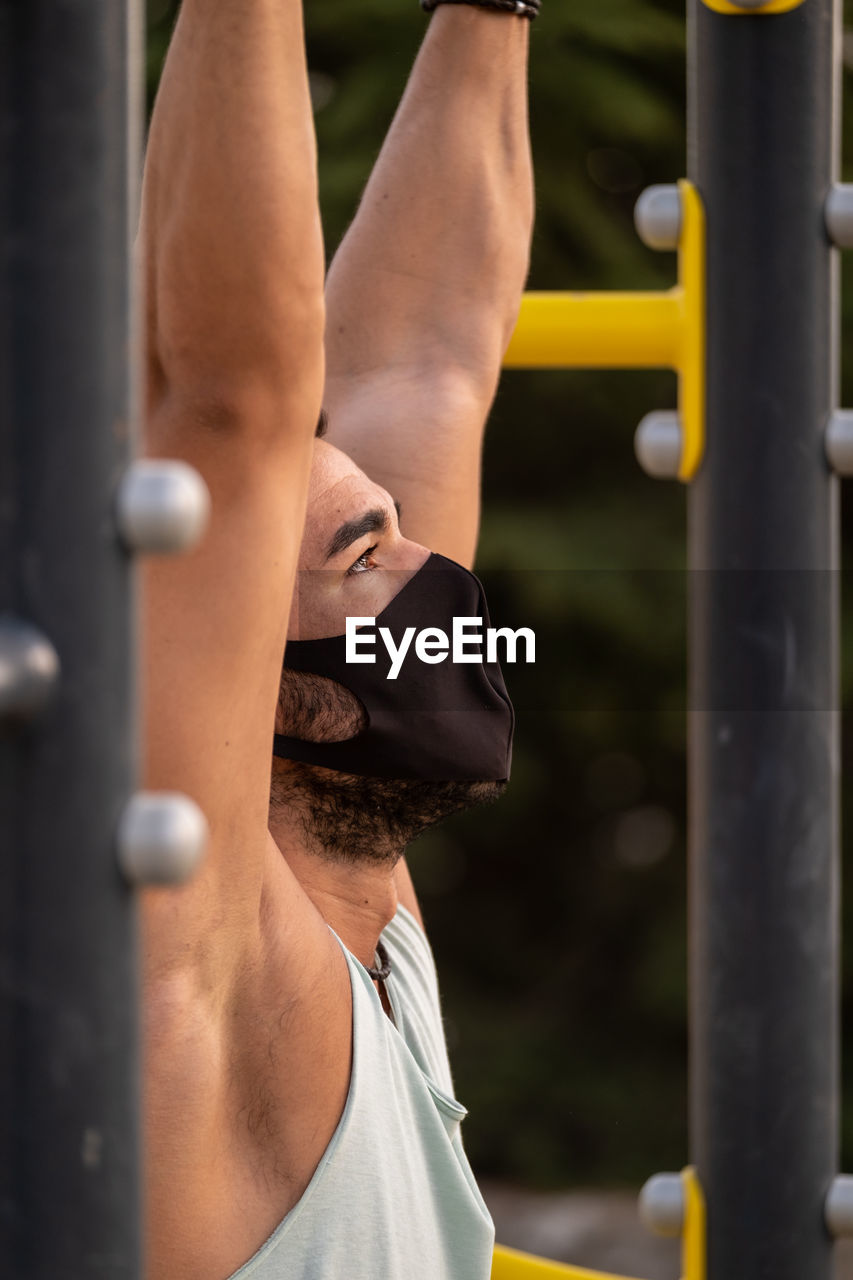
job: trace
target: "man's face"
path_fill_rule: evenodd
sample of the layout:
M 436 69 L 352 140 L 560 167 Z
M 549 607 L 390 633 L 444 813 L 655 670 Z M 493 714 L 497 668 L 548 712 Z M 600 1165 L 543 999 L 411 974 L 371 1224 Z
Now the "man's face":
M 344 453 L 321 439 L 316 441 L 309 487 L 307 511 L 287 640 L 307 640 L 343 634 L 347 616 L 378 616 L 429 556 L 429 550 L 401 536 L 398 510 L 389 492 L 370 480 Z
M 428 549 L 401 536 L 397 510 L 390 494 L 370 480 L 346 455 L 322 440 L 317 440 L 310 481 L 307 513 L 287 640 L 308 640 L 344 634 L 347 616 L 377 617 L 429 557 Z M 452 813 L 496 798 L 503 791 L 504 783 L 386 779 L 352 775 L 325 768 L 273 758 L 271 816 L 279 831 L 291 830 L 295 820 L 309 848 L 324 859 L 349 863 L 394 863 L 415 836 Z M 355 736 L 363 726 L 363 708 L 354 694 L 326 677 L 284 671 L 275 730 L 316 742 L 339 742 Z

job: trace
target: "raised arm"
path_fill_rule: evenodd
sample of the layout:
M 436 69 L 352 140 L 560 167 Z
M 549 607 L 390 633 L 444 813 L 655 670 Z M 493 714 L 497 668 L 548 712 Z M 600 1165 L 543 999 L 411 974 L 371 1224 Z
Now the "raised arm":
M 145 171 L 142 234 L 147 283 L 151 411 L 157 413 L 168 393 L 234 408 L 230 402 L 256 392 L 263 401 L 293 394 L 301 402 L 304 386 L 317 376 L 316 338 L 323 320 L 317 292 L 322 280 L 322 240 L 316 196 L 316 150 L 305 62 L 301 6 L 298 0 L 184 0 L 165 66 L 153 116 Z M 311 360 L 307 374 L 299 376 L 306 356 Z M 270 417 L 278 422 L 280 405 Z
M 203 545 L 187 557 L 146 563 L 144 577 L 145 784 L 152 788 L 184 791 L 198 802 L 211 824 L 211 844 L 203 870 L 186 889 L 145 895 L 146 963 L 149 978 L 184 967 L 212 991 L 240 966 L 241 949 L 251 945 L 260 907 L 267 837 L 271 745 L 287 619 L 304 514 L 308 470 L 322 390 L 323 256 L 316 196 L 315 150 L 299 0 L 184 0 L 156 103 L 147 156 L 141 238 L 148 299 L 148 454 L 185 458 L 202 472 L 212 493 L 212 521 Z
M 529 21 L 520 17 L 456 4 L 440 6 L 434 14 L 402 101 L 362 199 L 360 209 L 333 262 L 327 285 L 328 328 L 326 404 L 330 419 L 330 438 L 402 503 L 405 535 L 469 565 L 473 562 L 479 519 L 480 457 L 484 425 L 496 388 L 502 358 L 514 326 L 528 265 L 533 209 L 526 75 Z

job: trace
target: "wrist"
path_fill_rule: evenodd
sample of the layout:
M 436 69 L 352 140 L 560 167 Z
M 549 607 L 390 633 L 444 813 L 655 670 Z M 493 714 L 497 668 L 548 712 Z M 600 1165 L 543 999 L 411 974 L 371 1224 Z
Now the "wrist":
M 440 6 L 454 5 L 458 7 L 462 5 L 480 9 L 485 12 L 505 15 L 510 18 L 519 17 L 532 21 L 538 14 L 540 10 L 541 0 L 420 0 L 420 6 L 426 13 L 431 13 Z

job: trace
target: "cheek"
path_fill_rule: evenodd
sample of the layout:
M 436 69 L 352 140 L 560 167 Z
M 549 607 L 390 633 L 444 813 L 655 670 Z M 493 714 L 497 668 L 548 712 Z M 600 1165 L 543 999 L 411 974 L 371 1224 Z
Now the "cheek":
M 341 584 L 339 575 L 325 575 L 320 571 L 307 571 L 299 574 L 289 621 L 287 640 L 307 640 L 345 634 L 347 616 L 377 617 L 412 574 L 406 571 L 396 572 L 390 571 L 366 573 L 347 579 Z
M 298 571 L 288 629 L 288 640 L 305 640 L 345 634 L 347 616 L 378 617 L 429 557 L 429 552 L 416 544 L 404 542 L 391 554 L 380 552 L 386 567 L 342 578 L 338 571 L 304 569 Z
M 353 614 L 376 617 L 381 614 L 393 598 L 402 588 L 411 575 L 404 571 L 383 570 L 361 575 L 346 594 L 344 616 Z
M 308 640 L 343 634 L 347 613 L 361 613 L 361 605 L 342 588 L 339 573 L 326 572 L 318 570 L 309 570 L 298 573 L 288 627 L 287 640 Z

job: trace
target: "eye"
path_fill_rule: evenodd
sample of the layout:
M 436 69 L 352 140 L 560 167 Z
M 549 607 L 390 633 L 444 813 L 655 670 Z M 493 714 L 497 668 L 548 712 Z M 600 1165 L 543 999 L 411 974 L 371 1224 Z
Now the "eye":
M 346 572 L 346 576 L 355 576 L 362 573 L 371 571 L 373 566 L 370 562 L 370 558 L 377 549 L 378 544 L 374 544 L 365 550 L 361 555 Z

